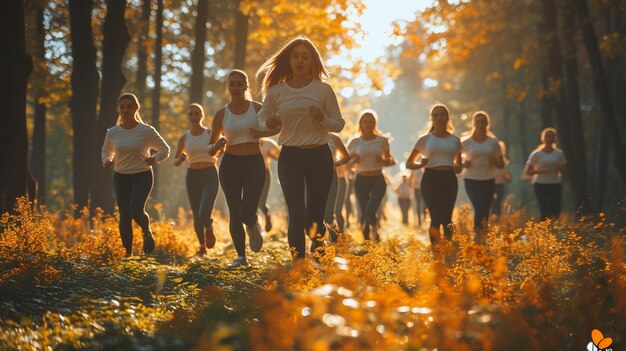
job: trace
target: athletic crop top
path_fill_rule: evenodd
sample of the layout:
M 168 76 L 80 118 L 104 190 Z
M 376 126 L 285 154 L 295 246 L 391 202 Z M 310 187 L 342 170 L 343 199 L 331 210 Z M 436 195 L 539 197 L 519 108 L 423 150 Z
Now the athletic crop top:
M 356 165 L 356 169 L 357 173 L 363 171 L 375 171 L 382 170 L 384 166 L 382 159 L 382 156 L 384 152 L 389 150 L 389 142 L 387 138 L 383 136 L 377 136 L 371 140 L 365 140 L 360 137 L 353 139 L 350 143 L 348 147 L 349 152 L 358 155 L 358 161 Z
M 306 86 L 299 88 L 291 87 L 285 82 L 272 86 L 264 99 L 262 107 L 258 114 L 258 123 L 261 129 L 267 130 L 267 122 L 274 114 L 278 114 L 282 125 L 278 142 L 279 144 L 288 146 L 319 145 L 327 144 L 329 140 L 328 132 L 339 132 L 343 129 L 345 122 L 342 117 L 336 96 L 331 86 L 327 83 L 314 79 Z M 323 119 L 319 121 L 309 116 L 309 110 L 312 106 L 320 109 L 324 115 Z
M 185 153 L 187 156 L 187 160 L 189 164 L 200 163 L 216 163 L 216 157 L 208 155 L 208 147 L 210 139 L 210 136 L 207 130 L 205 130 L 199 135 L 194 135 L 188 130 L 185 135 Z
M 170 148 L 154 127 L 141 123 L 129 130 L 117 125 L 108 129 L 105 138 L 101 151 L 101 159 L 103 164 L 109 161 L 114 161 L 114 171 L 118 173 L 127 174 L 133 174 L 143 172 L 151 169 L 150 165 L 146 164 L 145 160 L 151 156 L 150 150 L 154 150 L 158 151 L 152 156 L 159 162 L 169 157 Z
M 414 147 L 418 151 L 423 154 L 423 158 L 428 159 L 428 163 L 426 164 L 426 168 L 432 168 L 440 166 L 447 166 L 454 167 L 454 157 L 461 152 L 461 144 L 459 138 L 451 134 L 443 138 L 436 137 L 431 132 L 418 139 Z
M 222 124 L 223 134 L 227 142 L 227 145 L 234 145 L 253 142 L 258 142 L 258 139 L 253 137 L 250 133 L 251 128 L 257 129 L 259 128 L 257 120 L 257 113 L 252 102 L 249 102 L 249 106 L 247 110 L 244 114 L 240 115 L 233 114 L 226 104 L 224 108 L 224 116 Z
M 470 167 L 465 169 L 463 177 L 467 179 L 476 180 L 485 180 L 494 179 L 498 174 L 498 169 L 492 162 L 491 158 L 503 156 L 497 139 L 488 136 L 486 140 L 482 142 L 477 142 L 470 136 L 461 142 L 463 152 L 466 160 L 470 161 Z

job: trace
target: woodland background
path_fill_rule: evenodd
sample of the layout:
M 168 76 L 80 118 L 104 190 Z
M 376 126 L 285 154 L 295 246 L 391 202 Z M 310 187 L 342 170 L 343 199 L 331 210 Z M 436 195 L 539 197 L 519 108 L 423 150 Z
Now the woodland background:
M 357 0 L 288 1 L 284 0 L 107 0 L 12 0 L 4 2 L 1 19 L 3 45 L 0 122 L 1 211 L 11 210 L 17 196 L 27 193 L 52 210 L 88 207 L 113 212 L 110 172 L 101 168 L 99 154 L 106 129 L 116 122 L 116 99 L 122 91 L 138 94 L 144 119 L 158 129 L 174 150 L 178 136 L 187 128 L 185 109 L 189 102 L 200 101 L 209 115 L 227 102 L 224 78 L 229 69 L 242 68 L 250 74 L 253 93 L 259 91 L 254 75 L 260 64 L 287 40 L 302 33 L 315 41 L 326 60 L 341 56 L 340 64 L 330 65 L 330 82 L 338 93 L 347 125 L 341 137 L 351 138 L 359 109 L 371 107 L 379 111 L 381 129 L 393 136 L 392 150 L 399 159 L 405 157 L 428 120 L 428 106 L 440 100 L 450 106 L 458 135 L 469 129 L 469 115 L 480 108 L 491 113 L 494 134 L 506 142 L 514 180 L 509 189 L 512 207 L 536 209 L 531 186 L 519 179 L 525 160 L 538 143 L 541 128 L 554 125 L 559 131 L 559 145 L 565 152 L 569 165 L 564 198 L 565 209 L 601 212 L 623 217 L 626 171 L 626 99 L 622 98 L 626 88 L 626 0 L 548 0 L 438 1 L 408 21 L 396 21 L 394 34 L 404 39 L 400 44 L 388 47 L 386 55 L 368 64 L 349 56 L 362 32 L 358 17 L 366 5 Z M 187 204 L 183 179 L 184 170 L 166 162 L 159 166 L 151 207 L 159 202 L 170 217 Z

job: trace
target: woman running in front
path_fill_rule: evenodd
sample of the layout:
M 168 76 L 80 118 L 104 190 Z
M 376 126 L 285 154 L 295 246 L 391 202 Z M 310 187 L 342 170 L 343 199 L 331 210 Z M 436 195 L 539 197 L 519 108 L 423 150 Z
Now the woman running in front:
M 452 235 L 451 220 L 458 189 L 458 183 L 455 173 L 459 173 L 462 169 L 461 162 L 461 146 L 460 139 L 452 134 L 453 129 L 448 108 L 442 104 L 435 104 L 430 111 L 431 126 L 427 135 L 421 136 L 417 141 L 406 163 L 407 169 L 426 168 L 420 186 L 425 203 L 430 213 L 431 221 L 429 232 L 432 248 L 436 249 L 441 239 L 440 227 L 443 225 L 446 240 L 451 240 Z M 414 163 L 421 153 L 423 157 L 420 163 Z
M 333 160 L 329 146 L 329 132 L 340 132 L 345 124 L 340 111 L 336 96 L 331 86 L 321 80 L 328 77 L 328 73 L 323 64 L 320 54 L 312 41 L 304 37 L 297 37 L 289 42 L 263 64 L 257 73 L 257 77 L 263 76 L 262 85 L 262 92 L 265 97 L 262 108 L 258 115 L 260 129 L 282 128 L 278 142 L 282 147 L 278 163 L 279 178 L 288 209 L 289 222 L 288 227 L 288 241 L 294 258 L 305 258 L 305 233 L 312 236 L 311 252 L 321 246 L 326 230 L 323 222 L 325 206 L 332 180 Z
M 542 143 L 529 156 L 526 167 L 526 173 L 531 176 L 535 194 L 539 205 L 541 216 L 541 220 L 549 219 L 558 219 L 561 211 L 561 177 L 566 171 L 566 160 L 564 154 L 561 149 L 557 148 L 556 140 L 557 132 L 555 128 L 545 128 L 541 134 L 541 139 Z
M 248 265 L 245 247 L 245 231 L 249 238 L 249 245 L 252 252 L 259 252 L 263 244 L 263 240 L 257 220 L 257 209 L 265 178 L 265 164 L 260 152 L 259 139 L 251 135 L 251 129 L 257 128 L 257 113 L 262 106 L 258 103 L 250 100 L 247 74 L 240 70 L 231 70 L 227 77 L 227 87 L 230 98 L 230 102 L 215 113 L 212 123 L 209 150 L 209 155 L 216 155 L 226 147 L 220 167 L 219 178 L 226 200 L 229 211 L 229 229 L 238 257 L 230 264 L 231 268 Z
M 150 228 L 150 219 L 145 210 L 145 205 L 153 185 L 153 176 L 152 167 L 169 157 L 170 147 L 153 127 L 144 123 L 139 113 L 140 107 L 137 97 L 133 94 L 125 93 L 118 98 L 118 120 L 117 125 L 108 129 L 101 152 L 101 157 L 104 169 L 114 169 L 113 180 L 113 189 L 119 212 L 119 227 L 122 243 L 126 251 L 126 258 L 132 255 L 133 238 L 132 219 L 141 227 L 143 235 L 143 252 L 148 255 L 155 250 L 155 241 Z M 156 150 L 155 154 L 151 156 L 150 150 Z
M 361 216 L 360 221 L 363 234 L 365 240 L 370 240 L 370 233 L 373 233 L 374 241 L 379 241 L 377 214 L 383 198 L 386 192 L 387 184 L 383 174 L 383 167 L 395 165 L 395 160 L 390 152 L 388 138 L 384 137 L 377 128 L 378 117 L 375 111 L 366 108 L 360 115 L 358 122 L 358 128 L 359 136 L 351 141 L 348 147 L 352 160 L 350 162 L 356 164 L 355 191 L 358 202 L 361 209 Z
M 461 143 L 464 156 L 463 166 L 465 169 L 464 176 L 465 189 L 474 209 L 474 228 L 476 236 L 474 240 L 478 243 L 483 243 L 484 237 L 483 225 L 487 223 L 489 213 L 495 190 L 495 179 L 498 173 L 498 170 L 504 167 L 504 161 L 502 152 L 498 141 L 490 130 L 490 119 L 488 113 L 484 111 L 478 111 L 473 114 L 472 119 L 473 126 L 469 135 L 463 139 Z
M 200 104 L 192 103 L 187 109 L 189 128 L 178 140 L 178 145 L 175 155 L 175 167 L 188 160 L 188 167 L 186 175 L 186 188 L 193 215 L 195 232 L 200 246 L 196 256 L 204 256 L 210 248 L 214 247 L 216 240 L 213 230 L 212 212 L 219 187 L 219 182 L 216 164 L 217 158 L 206 153 L 210 140 L 210 131 L 202 123 L 204 116 L 204 110 Z

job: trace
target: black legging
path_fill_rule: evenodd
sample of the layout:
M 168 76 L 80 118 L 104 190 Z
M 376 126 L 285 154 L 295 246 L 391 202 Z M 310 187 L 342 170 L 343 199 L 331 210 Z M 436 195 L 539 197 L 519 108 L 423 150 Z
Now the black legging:
M 383 175 L 366 176 L 357 174 L 355 181 L 355 193 L 361 209 L 361 216 L 360 220 L 365 240 L 369 240 L 370 226 L 378 226 L 378 221 L 377 214 L 386 190 L 386 183 Z
M 425 217 L 425 207 L 424 205 L 422 193 L 420 188 L 416 188 L 414 191 L 414 195 L 416 208 L 416 212 L 418 224 L 420 226 L 422 225 L 422 221 Z
M 325 206 L 332 180 L 333 160 L 328 143 L 317 147 L 308 149 L 288 146 L 283 146 L 278 161 L 278 170 L 279 178 L 288 209 L 289 222 L 288 227 L 288 240 L 290 248 L 295 251 L 295 258 L 305 258 L 305 233 L 309 233 L 312 227 L 316 226 L 316 237 L 312 239 L 311 252 L 323 245 L 321 241 L 325 234 L 326 229 L 323 223 Z M 305 190 L 307 195 L 305 204 Z
M 195 232 L 201 246 L 205 246 L 205 241 L 204 230 L 212 225 L 213 221 L 211 217 L 217 194 L 219 187 L 219 183 L 217 170 L 215 166 L 199 169 L 188 168 L 186 176 L 186 187 L 189 200 L 193 215 Z
M 541 220 L 544 220 L 548 218 L 554 219 L 558 219 L 561 211 L 561 183 L 553 184 L 548 184 L 534 183 L 534 191 L 538 201 L 541 215 Z
M 245 250 L 245 233 L 243 225 L 252 226 L 257 225 L 257 208 L 261 194 L 265 177 L 265 167 L 263 159 L 260 153 L 251 155 L 238 156 L 225 152 L 220 167 L 219 177 L 222 188 L 224 192 L 229 210 L 229 229 L 237 254 L 241 257 L 246 255 Z
M 402 222 L 405 226 L 406 225 L 408 224 L 408 220 L 409 210 L 411 205 L 411 201 L 410 198 L 398 198 L 398 203 L 401 210 L 402 218 Z
M 495 179 L 483 180 L 464 179 L 466 192 L 471 202 L 474 209 L 474 227 L 475 231 L 481 231 L 483 224 L 487 222 L 492 201 L 495 189 Z
M 270 168 L 266 168 L 265 171 L 265 178 L 258 206 L 258 210 L 259 208 L 266 217 L 269 213 L 269 208 L 267 205 L 267 199 L 268 197 L 271 180 L 272 173 Z
M 451 241 L 452 233 L 450 226 L 453 211 L 458 189 L 458 184 L 456 176 L 452 170 L 435 170 L 427 168 L 422 179 L 420 188 L 426 205 L 429 210 L 431 221 L 430 227 L 438 230 L 443 224 L 445 237 Z M 431 244 L 433 239 L 431 236 Z
M 113 179 L 113 188 L 115 197 L 119 211 L 119 229 L 123 246 L 128 253 L 132 252 L 133 233 L 132 230 L 132 219 L 141 227 L 143 234 L 151 233 L 150 228 L 150 219 L 148 215 L 145 211 L 145 204 L 153 186 L 153 175 L 152 170 L 142 172 L 133 174 L 125 174 L 114 172 Z

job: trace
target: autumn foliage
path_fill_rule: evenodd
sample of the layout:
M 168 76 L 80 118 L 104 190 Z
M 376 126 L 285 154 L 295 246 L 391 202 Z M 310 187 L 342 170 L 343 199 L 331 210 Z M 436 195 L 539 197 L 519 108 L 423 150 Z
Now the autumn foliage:
M 362 242 L 358 234 L 350 232 L 314 258 L 293 262 L 288 257 L 285 234 L 278 230 L 269 234 L 263 253 L 250 258 L 252 267 L 233 270 L 224 269 L 233 250 L 226 235 L 225 220 L 217 219 L 219 238 L 215 251 L 205 260 L 188 260 L 194 250 L 193 230 L 182 212 L 177 220 L 158 221 L 153 227 L 159 244 L 155 257 L 123 259 L 115 218 L 85 214 L 80 218 L 31 210 L 31 204 L 21 199 L 15 215 L 3 214 L 0 247 L 0 297 L 0 343 L 3 349 L 34 350 L 63 347 L 86 349 L 107 345 L 132 350 L 151 344 L 155 349 L 234 350 L 428 350 L 435 349 L 484 350 L 525 350 L 545 348 L 580 349 L 590 341 L 590 332 L 597 327 L 613 339 L 613 347 L 624 343 L 617 331 L 622 330 L 626 311 L 623 294 L 626 283 L 624 252 L 624 228 L 617 228 L 602 216 L 567 224 L 525 221 L 523 213 L 514 213 L 491 226 L 486 245 L 475 245 L 465 228 L 469 218 L 462 209 L 455 221 L 459 224 L 442 260 L 433 259 L 429 246 L 421 240 L 427 234 L 421 229 L 396 228 L 383 232 L 383 243 Z

